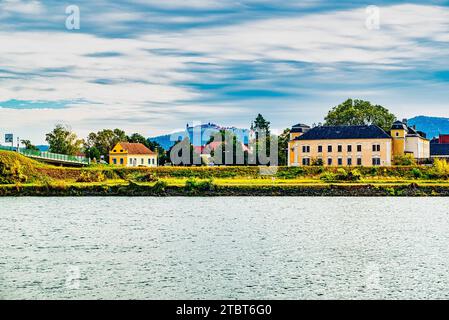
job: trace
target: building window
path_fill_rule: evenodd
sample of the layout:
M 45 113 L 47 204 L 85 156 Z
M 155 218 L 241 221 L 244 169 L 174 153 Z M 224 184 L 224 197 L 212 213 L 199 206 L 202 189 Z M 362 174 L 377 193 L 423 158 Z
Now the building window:
M 399 137 L 399 132 L 396 132 L 396 137 Z
M 362 165 L 362 158 L 357 158 L 357 165 L 360 166 Z
M 323 151 L 323 146 L 319 145 L 318 148 L 318 153 L 322 153 Z
M 310 153 L 310 146 L 303 146 L 302 148 L 302 152 L 305 153 Z
M 375 152 L 380 152 L 380 148 L 381 148 L 379 144 L 376 144 L 372 146 L 372 151 Z
M 155 163 L 155 159 L 153 157 L 152 162 L 153 166 Z
M 352 166 L 352 158 L 348 158 L 347 160 L 347 164 L 348 166 Z
M 332 158 L 328 158 L 327 164 L 330 166 L 332 165 Z
M 151 159 L 149 157 L 148 162 L 149 166 L 151 163 Z
M 328 151 L 330 154 L 333 150 L 332 145 L 328 145 Z
M 352 145 L 348 145 L 347 148 L 347 152 L 352 152 Z
M 123 165 L 124 163 L 124 159 L 122 158 L 120 158 L 120 164 Z
M 362 145 L 357 145 L 357 152 L 362 152 Z
M 144 163 L 144 159 L 142 157 L 141 161 L 141 165 L 145 164 Z
M 113 163 L 113 164 L 117 164 L 117 159 L 115 158 L 112 159 Z
M 343 149 L 342 145 L 338 145 L 338 152 L 341 153 Z
M 343 159 L 342 158 L 338 158 L 338 165 L 341 166 L 343 165 Z
M 310 164 L 310 158 L 303 158 L 302 160 L 302 164 L 305 166 L 309 166 Z
M 376 157 L 372 159 L 372 162 L 373 166 L 380 166 L 381 164 L 381 159 Z

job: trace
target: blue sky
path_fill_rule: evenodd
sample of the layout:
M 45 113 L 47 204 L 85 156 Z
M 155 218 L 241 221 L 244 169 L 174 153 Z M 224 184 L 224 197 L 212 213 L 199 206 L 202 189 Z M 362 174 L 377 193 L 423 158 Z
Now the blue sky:
M 401 119 L 418 115 L 449 116 L 449 65 L 449 1 L 359 1 L 289 0 L 283 2 L 262 0 L 134 0 L 120 1 L 0 0 L 0 133 L 13 132 L 36 143 L 43 143 L 47 132 L 57 123 L 67 124 L 83 138 L 91 131 L 116 127 L 150 136 L 171 132 L 184 127 L 187 122 L 212 122 L 229 126 L 247 127 L 259 111 L 279 130 L 299 122 L 312 124 L 321 121 L 329 109 L 350 97 L 364 99 L 386 106 Z M 80 10 L 81 30 L 66 30 L 66 9 L 68 5 L 77 5 Z M 371 13 L 366 7 L 375 5 L 379 11 L 379 28 L 367 28 L 366 23 Z

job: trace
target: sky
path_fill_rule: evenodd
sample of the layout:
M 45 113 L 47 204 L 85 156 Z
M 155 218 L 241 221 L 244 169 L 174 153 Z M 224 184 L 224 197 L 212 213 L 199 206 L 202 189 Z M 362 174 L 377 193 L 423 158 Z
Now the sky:
M 349 98 L 368 100 L 388 108 L 401 119 L 421 115 L 449 117 L 449 1 L 335 1 L 313 0 L 147 0 L 99 1 L 83 0 L 0 0 L 0 143 L 4 143 L 4 133 L 13 133 L 36 144 L 45 144 L 45 135 L 58 123 L 69 125 L 82 139 L 90 132 L 108 128 L 121 128 L 129 133 L 138 132 L 146 136 L 165 134 L 185 127 L 186 123 L 214 122 L 221 125 L 247 128 L 259 112 L 271 122 L 272 128 L 279 131 L 299 122 L 309 124 L 321 122 L 328 110 Z M 73 27 L 73 11 L 65 11 L 74 5 L 79 9 L 79 29 L 67 28 L 67 20 Z

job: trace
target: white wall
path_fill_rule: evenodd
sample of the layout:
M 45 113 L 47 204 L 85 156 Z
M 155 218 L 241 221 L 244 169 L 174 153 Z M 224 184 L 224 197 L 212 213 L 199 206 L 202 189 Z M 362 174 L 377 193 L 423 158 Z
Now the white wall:
M 148 167 L 157 167 L 157 155 L 128 155 L 127 167 L 137 167 L 141 166 Z M 149 158 L 151 162 L 149 165 L 148 160 Z

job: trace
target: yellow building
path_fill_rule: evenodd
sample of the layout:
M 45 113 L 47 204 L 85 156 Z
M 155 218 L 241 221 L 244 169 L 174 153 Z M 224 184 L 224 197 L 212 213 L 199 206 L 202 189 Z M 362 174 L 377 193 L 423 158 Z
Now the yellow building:
M 425 134 L 409 127 L 405 123 L 398 121 L 392 126 L 391 135 L 376 125 L 350 126 L 320 126 L 312 128 L 301 124 L 292 126 L 288 151 L 288 166 L 305 166 L 315 164 L 321 164 L 325 166 L 391 166 L 395 156 L 403 155 L 408 153 L 412 154 L 417 160 L 430 159 L 430 141 L 425 138 Z
M 110 164 L 131 167 L 157 167 L 157 153 L 152 151 L 142 144 L 141 143 L 137 143 L 119 142 L 109 153 Z

